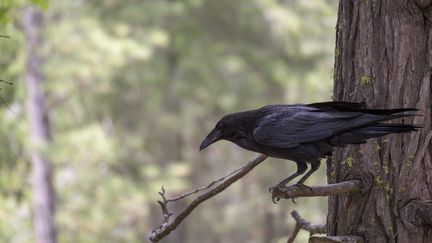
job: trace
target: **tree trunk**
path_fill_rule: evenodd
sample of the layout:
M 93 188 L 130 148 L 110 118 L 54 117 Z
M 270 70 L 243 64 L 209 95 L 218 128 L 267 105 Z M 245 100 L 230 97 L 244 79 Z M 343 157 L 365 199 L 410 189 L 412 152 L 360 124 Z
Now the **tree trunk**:
M 401 135 L 392 135 L 378 139 L 372 139 L 366 144 L 338 149 L 332 159 L 328 161 L 328 179 L 330 183 L 356 178 L 363 179 L 366 192 L 362 194 L 353 194 L 333 197 L 329 198 L 328 231 L 329 235 L 360 235 L 368 242 L 432 242 L 432 231 L 428 230 L 432 222 L 432 209 L 431 196 L 432 192 L 431 131 L 431 66 L 432 56 L 431 1 L 397 0 L 341 0 L 339 6 L 335 55 L 335 73 L 334 100 L 365 102 L 368 107 L 383 108 L 416 107 L 422 116 L 411 117 L 402 119 L 407 123 L 413 123 L 423 125 L 422 131 Z
M 41 46 L 42 20 L 42 15 L 39 9 L 28 7 L 24 10 L 23 17 L 23 26 L 25 34 L 27 47 L 26 73 L 28 104 L 28 115 L 30 131 L 30 139 L 33 147 L 31 156 L 32 162 L 32 180 L 33 202 L 34 224 L 37 243 L 56 243 L 56 230 L 54 220 L 54 216 L 55 196 L 51 177 L 52 173 L 51 164 L 43 155 L 40 150 L 50 142 L 50 128 L 44 93 L 42 89 L 42 85 L 43 79 L 41 71 L 41 60 L 37 52 Z

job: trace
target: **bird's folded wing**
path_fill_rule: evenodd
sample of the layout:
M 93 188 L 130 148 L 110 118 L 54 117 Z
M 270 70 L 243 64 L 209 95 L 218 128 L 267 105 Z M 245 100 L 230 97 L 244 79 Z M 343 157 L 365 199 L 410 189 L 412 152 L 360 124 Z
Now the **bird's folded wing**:
M 302 143 L 314 142 L 329 138 L 338 133 L 369 124 L 374 121 L 383 120 L 382 116 L 367 114 L 356 112 L 340 112 L 336 111 L 324 112 L 299 111 L 295 112 L 282 112 L 278 114 L 264 117 L 258 122 L 256 127 L 253 132 L 254 139 L 259 143 L 268 146 L 283 148 L 292 148 L 297 146 Z

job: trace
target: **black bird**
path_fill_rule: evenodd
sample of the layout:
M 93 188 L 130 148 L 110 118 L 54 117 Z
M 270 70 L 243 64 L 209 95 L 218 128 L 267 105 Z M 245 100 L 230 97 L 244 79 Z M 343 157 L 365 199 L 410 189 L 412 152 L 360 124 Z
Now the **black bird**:
M 201 143 L 200 151 L 219 140 L 228 140 L 243 148 L 277 158 L 291 160 L 297 163 L 297 172 L 283 180 L 273 189 L 277 189 L 284 186 L 296 177 L 304 173 L 307 169 L 307 163 L 311 164 L 311 168 L 296 184 L 302 187 L 306 179 L 320 167 L 320 159 L 332 154 L 333 148 L 353 144 L 360 144 L 365 143 L 367 139 L 378 137 L 393 133 L 405 133 L 415 131 L 419 127 L 414 125 L 397 123 L 382 123 L 386 121 L 413 115 L 414 114 L 401 114 L 404 112 L 417 110 L 412 108 L 388 109 L 367 109 L 364 103 L 338 102 L 320 102 L 322 103 L 286 105 L 268 105 L 258 109 L 234 113 L 226 115 L 217 123 L 215 127 Z

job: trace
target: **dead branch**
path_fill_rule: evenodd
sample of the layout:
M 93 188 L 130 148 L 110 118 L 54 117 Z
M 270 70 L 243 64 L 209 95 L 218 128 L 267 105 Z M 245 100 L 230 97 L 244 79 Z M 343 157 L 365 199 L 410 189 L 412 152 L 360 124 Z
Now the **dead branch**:
M 295 210 L 291 212 L 292 217 L 295 219 L 296 223 L 300 225 L 301 229 L 308 231 L 310 234 L 314 234 L 325 233 L 326 231 L 326 226 L 323 224 L 313 224 L 309 222 L 300 216 L 296 210 Z
M 296 210 L 291 212 L 292 217 L 296 220 L 295 228 L 289 237 L 286 243 L 293 243 L 300 229 L 306 230 L 310 233 L 311 237 L 309 238 L 309 242 L 314 243 L 343 243 L 341 242 L 348 243 L 361 243 L 365 242 L 362 236 L 353 236 L 349 235 L 343 236 L 311 236 L 317 234 L 322 234 L 326 233 L 326 225 L 322 224 L 313 224 L 309 222 L 300 216 Z
M 237 173 L 242 170 L 243 170 L 246 165 L 246 164 L 241 167 L 233 171 L 227 175 L 218 179 L 213 181 L 206 186 L 203 186 L 194 190 L 180 195 L 174 198 L 168 199 L 165 201 L 169 202 L 173 202 L 184 198 L 197 193 L 201 191 L 206 190 L 210 188 L 216 184 L 223 181 L 227 178 Z
M 289 237 L 287 241 L 287 243 L 293 243 L 297 235 L 301 228 L 302 229 L 308 231 L 311 235 L 314 234 L 325 233 L 326 231 L 326 225 L 320 224 L 313 224 L 307 221 L 299 215 L 297 211 L 296 212 L 295 210 L 291 212 L 292 217 L 296 220 L 295 228 Z
M 349 180 L 351 181 L 346 181 L 338 183 L 321 186 L 311 186 L 313 187 L 306 186 L 290 185 L 292 186 L 282 188 L 278 188 L 273 192 L 276 197 L 280 198 L 289 199 L 293 199 L 299 197 L 308 197 L 327 196 L 331 196 L 343 194 L 353 192 L 360 192 L 362 189 L 362 180 Z
M 296 223 L 295 226 L 294 230 L 291 233 L 287 241 L 287 243 L 293 243 L 299 232 L 301 228 L 299 224 Z
M 359 236 L 356 236 L 348 235 L 346 236 L 311 236 L 309 239 L 309 243 L 364 243 L 365 241 L 363 237 Z
M 260 155 L 255 158 L 242 166 L 238 169 L 226 176 L 212 182 L 207 186 L 202 187 L 197 189 L 193 191 L 179 196 L 172 199 L 165 199 L 165 190 L 163 187 L 161 192 L 158 193 L 162 196 L 162 201 L 158 201 L 162 211 L 164 220 L 157 230 L 153 230 L 149 238 L 153 242 L 157 242 L 166 236 L 171 232 L 177 228 L 186 217 L 198 206 L 205 201 L 213 197 L 223 191 L 227 188 L 232 184 L 243 177 L 255 167 L 265 160 L 268 157 L 264 155 Z M 222 183 L 211 190 L 204 193 L 195 198 L 183 211 L 176 216 L 172 222 L 169 222 L 169 220 L 172 215 L 168 210 L 167 206 L 169 202 L 173 202 L 203 190 L 208 189 L 219 182 L 220 182 Z

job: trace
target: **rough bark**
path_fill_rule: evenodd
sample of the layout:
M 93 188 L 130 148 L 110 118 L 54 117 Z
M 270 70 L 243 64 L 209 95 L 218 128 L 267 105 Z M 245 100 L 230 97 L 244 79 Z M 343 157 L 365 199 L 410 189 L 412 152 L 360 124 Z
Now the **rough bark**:
M 383 138 L 371 140 L 367 144 L 339 149 L 328 163 L 328 179 L 330 183 L 356 178 L 371 178 L 373 185 L 370 190 L 362 195 L 354 194 L 329 197 L 328 231 L 329 235 L 360 235 L 368 242 L 432 242 L 431 220 L 432 212 L 431 196 L 432 192 L 431 131 L 431 92 L 432 39 L 431 18 L 432 12 L 431 1 L 397 0 L 340 0 L 337 26 L 336 47 L 334 99 L 348 101 L 364 101 L 370 107 L 381 108 L 416 107 L 422 115 L 404 119 L 405 123 L 412 122 L 423 126 L 420 132 L 401 135 L 391 135 Z
M 27 47 L 26 72 L 27 98 L 28 96 L 27 104 L 31 143 L 33 147 L 31 156 L 32 164 L 32 181 L 34 226 L 37 243 L 56 243 L 56 229 L 54 221 L 54 215 L 55 197 L 52 182 L 52 170 L 50 162 L 41 152 L 41 149 L 49 143 L 50 139 L 50 127 L 47 109 L 45 103 L 45 97 L 42 88 L 43 76 L 42 78 L 41 67 L 42 61 L 38 54 L 38 49 L 40 49 L 42 42 L 41 38 L 42 26 L 42 16 L 41 11 L 33 7 L 27 7 L 23 13 L 23 26 L 25 34 Z

